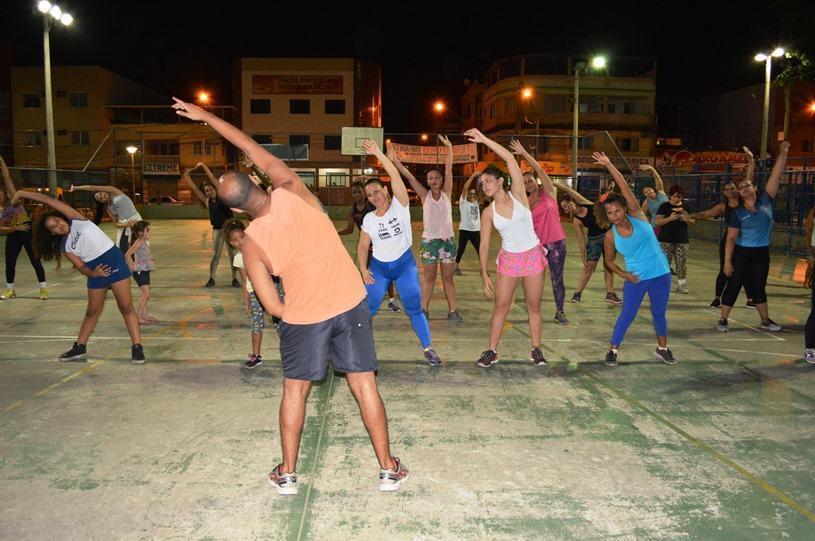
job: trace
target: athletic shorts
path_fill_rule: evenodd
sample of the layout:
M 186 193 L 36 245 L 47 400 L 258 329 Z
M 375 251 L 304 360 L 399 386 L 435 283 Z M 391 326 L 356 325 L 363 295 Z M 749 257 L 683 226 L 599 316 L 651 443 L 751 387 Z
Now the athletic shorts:
M 365 298 L 357 306 L 348 311 L 322 322 L 311 324 L 291 324 L 281 321 L 278 330 L 283 374 L 285 378 L 297 380 L 318 381 L 325 379 L 329 357 L 334 370 L 344 373 L 370 372 L 377 370 L 377 362 L 369 308 Z
M 527 251 L 518 253 L 510 252 L 500 249 L 496 260 L 497 272 L 508 276 L 517 277 L 531 276 L 537 274 L 542 273 L 548 264 L 546 256 L 547 251 L 539 244 Z
M 119 281 L 129 279 L 131 275 L 131 273 L 122 253 L 119 248 L 114 246 L 100 256 L 88 262 L 84 262 L 89 269 L 93 270 L 98 266 L 104 264 L 110 268 L 111 274 L 105 277 L 87 277 L 87 289 L 108 289 L 110 285 Z
M 447 239 L 436 239 L 428 240 L 423 238 L 420 243 L 420 254 L 421 260 L 424 265 L 430 265 L 438 263 L 455 263 L 455 258 L 457 250 L 455 237 L 451 237 Z
M 134 271 L 132 275 L 134 280 L 139 287 L 144 286 L 149 286 L 151 282 L 150 281 L 150 271 Z
M 249 292 L 248 297 L 248 303 L 250 315 L 250 328 L 252 333 L 263 333 L 265 328 L 265 312 L 256 295 L 254 292 Z
M 604 250 L 605 234 L 587 238 L 586 245 L 586 253 L 587 261 L 591 262 L 598 261 L 603 258 Z

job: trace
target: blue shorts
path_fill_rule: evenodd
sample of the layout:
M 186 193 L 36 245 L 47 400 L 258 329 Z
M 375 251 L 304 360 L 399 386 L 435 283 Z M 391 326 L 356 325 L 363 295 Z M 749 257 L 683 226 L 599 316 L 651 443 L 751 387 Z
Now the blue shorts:
M 100 256 L 84 264 L 93 271 L 98 265 L 104 264 L 110 267 L 111 275 L 104 277 L 87 277 L 87 289 L 107 289 L 112 284 L 122 280 L 126 280 L 131 277 L 131 273 L 122 253 L 120 249 L 114 246 Z

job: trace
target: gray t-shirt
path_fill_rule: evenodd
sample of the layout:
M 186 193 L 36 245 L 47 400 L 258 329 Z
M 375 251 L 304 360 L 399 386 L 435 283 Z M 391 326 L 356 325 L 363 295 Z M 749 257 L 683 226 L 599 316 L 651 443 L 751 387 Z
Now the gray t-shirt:
M 111 198 L 109 202 L 109 209 L 116 217 L 118 222 L 125 222 L 135 218 L 141 219 L 140 215 L 136 209 L 131 199 L 126 195 L 120 194 Z

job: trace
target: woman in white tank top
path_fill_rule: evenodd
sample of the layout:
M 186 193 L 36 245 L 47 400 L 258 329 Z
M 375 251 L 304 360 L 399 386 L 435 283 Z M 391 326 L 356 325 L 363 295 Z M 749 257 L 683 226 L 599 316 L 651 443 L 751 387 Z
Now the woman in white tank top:
M 528 314 L 532 348 L 529 360 L 537 366 L 546 366 L 546 361 L 540 349 L 541 339 L 541 320 L 540 305 L 544 282 L 544 270 L 547 263 L 544 251 L 534 231 L 532 217 L 524 186 L 521 170 L 511 152 L 499 144 L 489 139 L 475 128 L 464 133 L 470 141 L 485 144 L 506 162 L 511 182 L 508 192 L 506 185 L 506 174 L 492 165 L 480 174 L 483 192 L 494 201 L 483 211 L 481 222 L 481 241 L 479 250 L 484 291 L 488 299 L 496 301 L 490 324 L 489 349 L 483 352 L 477 363 L 480 367 L 489 368 L 498 362 L 497 347 L 519 278 L 522 279 Z M 502 245 L 497 258 L 497 276 L 494 284 L 487 270 L 490 240 L 493 226 L 498 230 L 502 240 Z

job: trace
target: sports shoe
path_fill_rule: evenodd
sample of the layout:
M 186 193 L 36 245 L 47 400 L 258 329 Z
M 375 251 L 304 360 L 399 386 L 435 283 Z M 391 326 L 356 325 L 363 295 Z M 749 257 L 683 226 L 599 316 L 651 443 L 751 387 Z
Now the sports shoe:
M 554 317 L 554 320 L 558 323 L 562 325 L 568 325 L 569 321 L 566 317 L 563 311 L 557 311 Z
M 462 274 L 459 264 L 456 264 L 454 274 L 457 275 L 461 276 Z
M 808 364 L 815 364 L 815 349 L 811 348 L 806 348 L 804 354 L 804 358 Z
M 400 488 L 401 483 L 409 478 L 409 471 L 397 457 L 393 457 L 393 459 L 396 463 L 396 469 L 380 469 L 379 476 L 379 490 L 387 492 L 396 491 Z
M 64 353 L 59 356 L 59 362 L 84 361 L 87 359 L 86 344 L 79 344 L 78 342 L 74 342 L 73 347 L 68 351 Z
M 231 284 L 233 288 L 240 288 L 242 287 L 239 281 L 235 278 L 233 278 Z
M 618 367 L 617 352 L 610 349 L 607 353 L 605 357 L 604 364 L 610 367 Z
M 761 322 L 760 327 L 768 331 L 775 332 L 781 331 L 782 327 L 776 323 L 772 320 L 768 318 L 767 320 Z
M 681 294 L 689 294 L 689 291 L 686 284 L 681 284 L 683 285 L 677 285 L 677 287 L 675 291 Z
M 605 298 L 605 302 L 611 304 L 616 305 L 620 305 L 622 304 L 622 300 L 617 296 L 615 292 L 608 292 Z
M 728 332 L 729 330 L 728 323 L 727 319 L 720 318 L 720 319 L 717 324 L 717 329 L 721 332 Z
M 431 347 L 424 350 L 424 356 L 426 361 L 428 365 L 432 367 L 436 367 L 440 366 L 442 362 L 439 356 L 435 350 Z
M 677 362 L 674 357 L 670 349 L 668 348 L 662 349 L 658 347 L 655 352 L 656 357 L 664 363 L 669 365 L 673 365 Z
M 544 367 L 548 364 L 540 348 L 536 347 L 531 350 L 530 361 L 536 366 Z
M 47 300 L 48 298 L 48 293 L 47 288 L 40 288 L 40 300 Z
M 143 350 L 142 344 L 132 344 L 132 354 L 131 358 L 132 364 L 144 364 L 145 360 L 145 356 Z
M 248 360 L 243 363 L 243 366 L 250 369 L 262 364 L 263 362 L 261 358 L 261 355 L 252 353 L 248 356 Z
M 388 308 L 393 312 L 401 312 L 400 308 L 397 304 L 395 300 L 388 302 Z
M 16 291 L 13 289 L 6 288 L 0 297 L 0 299 L 7 300 L 5 299 L 17 298 Z
M 713 299 L 709 305 L 709 307 L 714 308 L 718 308 L 722 305 L 721 304 L 720 298 L 717 297 Z
M 485 350 L 481 355 L 477 362 L 477 366 L 485 368 L 489 368 L 498 363 L 499 361 L 497 352 L 490 350 Z
M 746 308 L 755 309 L 755 304 L 753 300 L 752 299 L 748 299 L 745 304 L 745 306 Z
M 215 282 L 213 278 L 210 278 L 206 284 L 203 286 L 207 288 L 211 288 L 215 287 Z
M 578 303 L 581 302 L 582 292 L 575 292 L 570 300 L 570 302 L 574 303 Z
M 282 464 L 278 464 L 268 475 L 267 478 L 274 487 L 279 495 L 296 495 L 298 491 L 296 473 L 288 473 L 284 474 L 280 472 Z
M 460 314 L 455 310 L 453 311 L 448 312 L 447 319 L 449 321 L 453 321 L 457 323 L 461 323 L 464 321 Z

